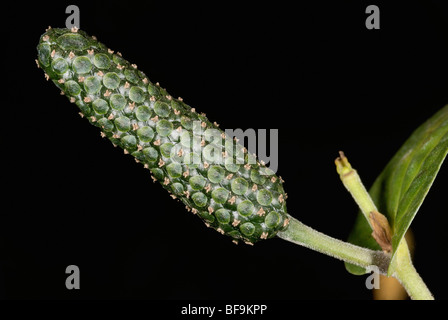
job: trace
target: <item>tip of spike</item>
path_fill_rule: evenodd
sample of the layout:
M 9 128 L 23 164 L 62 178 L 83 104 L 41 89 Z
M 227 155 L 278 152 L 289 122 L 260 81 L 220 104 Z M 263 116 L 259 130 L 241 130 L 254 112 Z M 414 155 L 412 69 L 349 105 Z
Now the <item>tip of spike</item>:
M 340 155 L 335 161 L 336 168 L 339 175 L 343 175 L 351 171 L 352 169 L 352 168 L 347 158 L 344 153 L 345 152 L 339 151 L 339 155 Z

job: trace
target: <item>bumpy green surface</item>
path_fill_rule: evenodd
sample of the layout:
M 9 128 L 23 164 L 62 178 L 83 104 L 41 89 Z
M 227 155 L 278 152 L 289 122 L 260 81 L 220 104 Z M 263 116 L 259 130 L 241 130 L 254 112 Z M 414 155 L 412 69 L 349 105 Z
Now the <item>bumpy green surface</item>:
M 282 186 L 283 181 L 246 151 L 242 146 L 224 134 L 215 123 L 211 123 L 204 114 L 199 114 L 180 99 L 173 98 L 160 85 L 151 83 L 143 72 L 104 45 L 80 30 L 58 29 L 49 28 L 41 37 L 38 47 L 38 65 L 44 70 L 46 79 L 51 81 L 74 103 L 79 107 L 81 116 L 101 129 L 101 136 L 106 137 L 116 146 L 120 147 L 151 171 L 153 180 L 157 180 L 170 192 L 172 197 L 183 202 L 188 210 L 200 216 L 207 225 L 228 236 L 252 244 L 259 240 L 274 237 L 277 232 L 286 228 L 289 221 L 286 214 L 286 195 Z

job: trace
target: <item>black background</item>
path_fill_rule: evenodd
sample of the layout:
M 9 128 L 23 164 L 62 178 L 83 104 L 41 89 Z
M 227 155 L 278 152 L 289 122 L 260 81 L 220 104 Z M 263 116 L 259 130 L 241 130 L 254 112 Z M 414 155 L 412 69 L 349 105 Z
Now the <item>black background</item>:
M 286 181 L 289 213 L 313 228 L 340 239 L 347 239 L 357 212 L 356 205 L 341 184 L 333 163 L 340 150 L 344 150 L 366 185 L 370 186 L 389 160 L 415 128 L 448 102 L 448 6 L 442 1 L 363 2 L 339 1 L 305 3 L 281 2 L 181 2 L 161 1 L 22 3 L 6 4 L 2 16 L 2 31 L 1 158 L 2 204 L 0 218 L 0 298 L 13 299 L 243 299 L 266 300 L 371 299 L 372 294 L 364 285 L 366 277 L 348 274 L 342 262 L 279 239 L 263 241 L 255 246 L 235 245 L 226 237 L 204 227 L 202 222 L 169 197 L 165 190 L 151 181 L 148 171 L 100 137 L 98 130 L 79 116 L 75 106 L 66 100 L 35 65 L 37 41 L 47 27 L 65 27 L 66 5 L 77 4 L 81 12 L 81 28 L 124 56 L 156 82 L 225 128 L 279 129 L 279 173 Z M 447 258 L 446 240 L 448 171 L 445 164 L 412 225 L 416 241 L 415 266 L 437 299 L 448 299 Z M 65 268 L 73 263 L 81 269 L 81 290 L 65 289 Z M 365 8 L 370 4 L 377 4 L 381 11 L 381 30 L 367 30 Z

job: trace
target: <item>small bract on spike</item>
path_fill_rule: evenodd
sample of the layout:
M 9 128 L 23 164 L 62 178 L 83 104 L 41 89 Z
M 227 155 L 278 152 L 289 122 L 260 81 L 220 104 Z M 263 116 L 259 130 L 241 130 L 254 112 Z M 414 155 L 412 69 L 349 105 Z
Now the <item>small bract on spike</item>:
M 284 202 L 284 198 L 283 194 L 280 194 L 278 198 L 278 200 L 281 204 L 282 203 Z

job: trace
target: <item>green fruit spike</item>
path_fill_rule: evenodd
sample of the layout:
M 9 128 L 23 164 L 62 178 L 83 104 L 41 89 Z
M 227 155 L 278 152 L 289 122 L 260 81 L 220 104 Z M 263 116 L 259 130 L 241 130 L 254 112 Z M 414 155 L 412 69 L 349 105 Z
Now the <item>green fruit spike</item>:
M 100 42 L 78 29 L 49 29 L 41 36 L 38 46 L 38 66 L 44 70 L 46 79 L 52 81 L 70 101 L 79 107 L 81 116 L 85 117 L 92 124 L 100 128 L 102 137 L 106 137 L 115 145 L 123 149 L 125 154 L 129 154 L 151 171 L 153 180 L 159 181 L 164 188 L 170 192 L 172 197 L 183 202 L 188 210 L 196 214 L 210 227 L 233 238 L 236 243 L 241 240 L 248 244 L 253 244 L 261 239 L 271 238 L 287 228 L 289 221 L 286 210 L 286 195 L 282 186 L 283 181 L 246 151 L 244 147 L 226 136 L 216 123 L 211 123 L 204 114 L 199 114 L 180 99 L 175 99 L 156 83 L 152 83 L 142 71 Z

